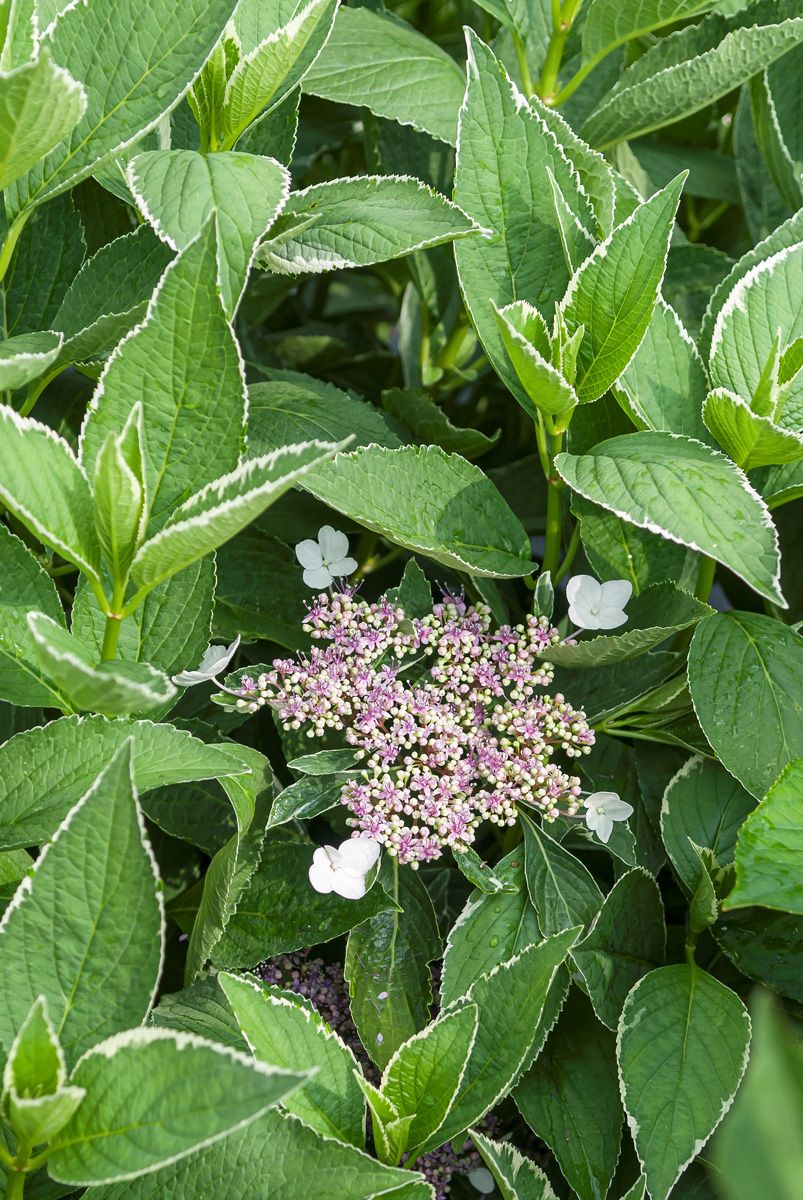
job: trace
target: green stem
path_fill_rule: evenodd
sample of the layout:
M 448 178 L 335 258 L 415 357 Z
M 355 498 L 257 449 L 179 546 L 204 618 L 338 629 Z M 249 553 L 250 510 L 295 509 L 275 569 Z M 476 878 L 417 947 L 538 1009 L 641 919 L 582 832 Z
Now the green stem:
M 64 364 L 60 364 L 46 373 L 39 379 L 29 384 L 26 398 L 19 411 L 20 415 L 24 417 L 29 415 L 41 395 L 45 389 L 64 369 Z
M 582 4 L 582 0 L 566 0 L 557 13 L 557 6 L 553 4 L 553 27 L 537 90 L 540 97 L 546 105 L 554 105 L 556 101 L 556 87 L 566 41 L 575 18 Z
M 717 564 L 715 560 L 707 556 L 701 558 L 698 571 L 698 577 L 695 591 L 695 595 L 698 600 L 707 601 L 710 595 L 714 581 Z
M 119 641 L 122 619 L 120 615 L 114 614 L 109 614 L 106 618 L 101 654 L 101 661 L 107 661 L 112 660 L 116 657 Z
M 18 240 L 30 214 L 30 210 L 25 210 L 17 216 L 10 227 L 4 244 L 0 253 L 0 282 L 4 279 L 11 261 Z
M 562 512 L 562 495 L 564 484 L 554 467 L 554 458 L 563 449 L 563 434 L 549 435 L 547 447 L 549 466 L 547 477 L 547 505 L 545 539 L 545 549 L 541 572 L 549 571 L 556 574 L 561 556 Z
M 449 337 L 438 359 L 438 366 L 444 370 L 454 367 L 458 358 L 465 337 L 466 327 L 459 318 L 457 323 Z
M 14 1169 L 8 1173 L 5 1194 L 5 1200 L 21 1200 L 24 1194 L 25 1181 L 26 1177 L 25 1173 Z
M 120 614 L 120 620 L 124 619 L 133 614 L 134 612 L 145 599 L 152 589 L 152 585 L 145 585 L 139 589 L 132 598 L 125 606 Z
M 122 608 L 124 597 L 124 586 L 117 585 L 114 590 L 111 602 L 111 609 L 107 612 L 101 654 L 101 660 L 106 661 L 114 659 L 117 653 L 123 616 Z
M 712 226 L 731 207 L 730 201 L 721 201 L 708 211 L 706 215 L 696 220 L 694 228 L 689 230 L 688 240 L 693 243 L 699 240 L 700 236 Z
M 695 953 L 697 935 L 690 932 L 685 943 L 685 954 L 686 960 L 691 969 L 694 970 L 696 966 Z
M 546 480 L 548 480 L 551 473 L 551 465 L 549 459 L 546 434 L 542 415 L 538 411 L 535 426 L 536 439 L 539 459 Z
M 569 571 L 572 566 L 580 545 L 580 526 L 578 521 L 574 526 L 566 553 L 562 562 L 552 578 L 553 585 L 557 584 Z
M 398 547 L 382 555 L 374 555 L 368 558 L 355 574 L 355 581 L 361 579 L 370 574 L 380 570 L 391 563 L 399 559 L 403 553 L 402 549 Z
M 528 64 L 525 45 L 520 35 L 517 31 L 513 31 L 512 35 L 520 73 L 523 89 L 526 96 L 531 96 L 534 90 L 533 83 Z

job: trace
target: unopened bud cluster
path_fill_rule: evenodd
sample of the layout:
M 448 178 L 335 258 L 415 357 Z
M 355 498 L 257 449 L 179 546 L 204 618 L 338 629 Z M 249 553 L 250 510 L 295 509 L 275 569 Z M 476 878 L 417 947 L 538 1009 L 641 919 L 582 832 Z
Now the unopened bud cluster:
M 328 730 L 342 731 L 348 744 L 361 752 L 358 774 L 344 782 L 341 800 L 351 810 L 350 824 L 361 834 L 375 839 L 403 863 L 416 864 L 438 858 L 447 846 L 459 853 L 473 842 L 477 826 L 485 819 L 500 825 L 514 825 L 520 803 L 539 809 L 548 820 L 578 812 L 581 782 L 552 759 L 557 751 L 570 759 L 590 751 L 595 739 L 582 711 L 573 709 L 561 694 L 550 695 L 542 691 L 552 681 L 553 667 L 539 658 L 541 650 L 560 639 L 545 617 L 529 616 L 524 624 L 493 629 L 490 611 L 484 604 L 468 607 L 462 598 L 448 595 L 423 619 L 412 619 L 386 599 L 370 604 L 349 589 L 317 597 L 303 626 L 316 642 L 308 656 L 274 661 L 273 669 L 256 679 L 244 678 L 236 708 L 251 712 L 268 703 L 286 728 L 307 730 L 309 738 L 321 737 Z

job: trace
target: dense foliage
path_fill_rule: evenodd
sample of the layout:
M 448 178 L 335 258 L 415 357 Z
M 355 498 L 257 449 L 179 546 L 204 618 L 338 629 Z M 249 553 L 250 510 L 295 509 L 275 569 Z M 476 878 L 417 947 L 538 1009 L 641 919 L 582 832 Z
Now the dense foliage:
M 509 1200 L 794 1200 L 803 1177 L 803 1058 L 795 1035 L 803 997 L 803 655 L 798 502 L 803 495 L 803 7 L 796 0 L 6 0 L 0 3 L 0 1005 L 0 1185 L 7 1198 L 356 1200 L 496 1196 Z

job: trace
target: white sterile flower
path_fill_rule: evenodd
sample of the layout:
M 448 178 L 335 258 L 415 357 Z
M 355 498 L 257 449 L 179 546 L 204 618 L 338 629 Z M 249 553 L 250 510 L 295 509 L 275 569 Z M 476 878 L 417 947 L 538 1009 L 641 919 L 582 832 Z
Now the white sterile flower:
M 193 670 L 185 670 L 172 677 L 173 682 L 178 685 L 186 687 L 193 686 L 216 678 L 229 664 L 237 650 L 240 643 L 239 634 L 228 647 L 222 646 L 210 645 L 203 657 L 199 666 Z
M 359 837 L 344 841 L 337 849 L 329 845 L 316 848 L 309 871 L 309 879 L 313 888 L 320 893 L 335 893 L 347 899 L 359 899 L 366 894 L 366 877 L 378 860 L 380 853 L 380 844 L 371 839 Z
M 307 539 L 297 544 L 295 548 L 296 558 L 303 568 L 303 580 L 308 587 L 318 589 L 328 587 L 335 578 L 349 575 L 358 567 L 357 561 L 349 556 L 349 541 L 344 533 L 326 525 L 319 530 L 317 540 Z
M 628 621 L 624 609 L 632 594 L 632 584 L 626 580 L 613 580 L 601 583 L 589 575 L 576 575 L 568 581 L 566 592 L 569 603 L 569 618 L 577 628 L 592 629 L 614 629 Z
M 601 842 L 607 843 L 613 830 L 614 823 L 625 821 L 631 816 L 634 810 L 630 804 L 620 798 L 616 793 L 602 791 L 593 793 L 585 798 L 585 822 L 588 828 L 596 833 Z

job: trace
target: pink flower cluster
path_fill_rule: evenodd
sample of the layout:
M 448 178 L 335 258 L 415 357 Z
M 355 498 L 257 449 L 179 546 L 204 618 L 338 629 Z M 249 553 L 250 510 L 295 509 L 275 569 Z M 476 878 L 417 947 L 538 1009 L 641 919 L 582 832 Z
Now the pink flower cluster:
M 549 821 L 562 814 L 574 815 L 580 806 L 580 781 L 552 760 L 558 750 L 570 759 L 590 751 L 595 739 L 582 711 L 574 710 L 561 694 L 553 696 L 540 691 L 552 681 L 553 669 L 538 654 L 560 637 L 544 617 L 529 616 L 523 625 L 492 628 L 490 609 L 483 605 L 468 607 L 462 598 L 448 595 L 423 619 L 411 619 L 386 599 L 370 604 L 349 589 L 317 597 L 303 626 L 316 642 L 308 656 L 275 661 L 272 670 L 255 679 L 244 679 L 236 708 L 252 712 L 268 703 L 284 725 L 320 738 L 327 730 L 343 731 L 346 742 L 360 753 L 359 774 L 344 782 L 341 801 L 351 810 L 350 824 L 362 835 L 376 840 L 402 863 L 418 864 L 440 857 L 445 846 L 459 852 L 472 844 L 477 826 L 485 819 L 500 825 L 514 825 L 519 804 L 538 808 Z

